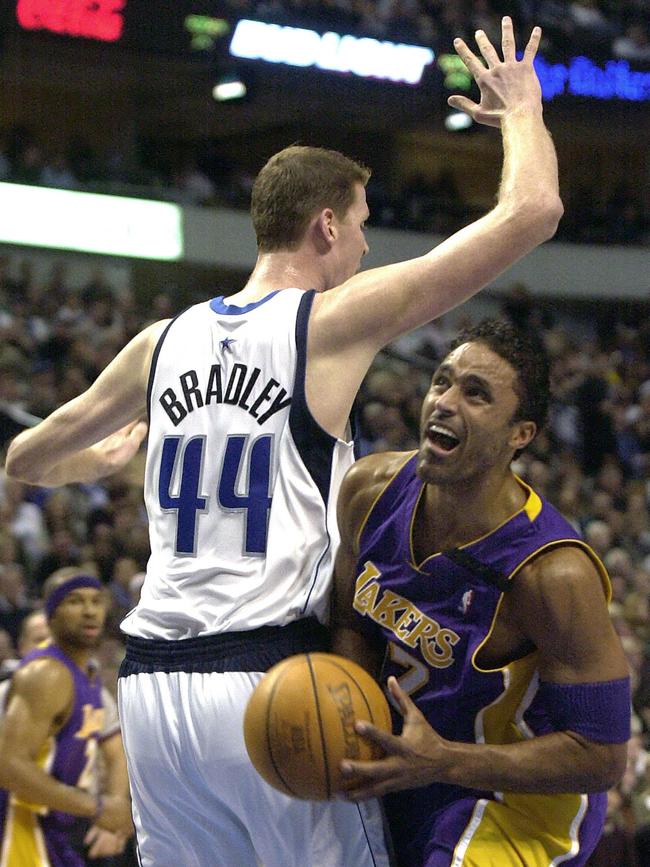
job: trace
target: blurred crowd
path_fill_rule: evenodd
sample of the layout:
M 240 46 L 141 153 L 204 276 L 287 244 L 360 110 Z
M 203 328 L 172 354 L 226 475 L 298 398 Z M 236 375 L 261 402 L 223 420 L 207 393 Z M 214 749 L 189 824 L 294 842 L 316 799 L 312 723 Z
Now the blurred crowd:
M 470 37 L 476 29 L 482 29 L 495 41 L 499 41 L 501 15 L 508 14 L 512 16 L 516 26 L 525 29 L 534 24 L 542 25 L 545 34 L 541 52 L 552 58 L 584 53 L 593 57 L 617 57 L 640 63 L 650 62 L 650 11 L 645 0 L 499 0 L 230 0 L 227 4 L 238 17 L 245 14 L 287 23 L 300 23 L 383 39 L 433 46 L 437 52 L 450 50 L 454 36 Z
M 161 154 L 159 149 L 142 144 L 140 155 L 129 158 L 117 149 L 102 154 L 81 138 L 71 141 L 66 149 L 53 152 L 29 128 L 19 125 L 0 135 L 0 181 L 168 200 L 185 205 L 218 206 L 249 210 L 254 174 L 218 157 L 212 144 L 187 143 L 177 155 Z M 446 167 L 434 179 L 416 171 L 395 189 L 392 180 L 379 172 L 371 176 L 367 189 L 371 225 L 448 235 L 480 216 L 485 210 L 465 201 L 453 170 Z M 565 198 L 565 215 L 558 232 L 557 239 L 578 243 L 650 245 L 650 215 L 636 179 L 632 178 L 610 191 L 600 183 L 571 190 Z
M 553 398 L 548 428 L 516 462 L 516 472 L 560 508 L 607 565 L 613 584 L 611 615 L 624 646 L 633 676 L 634 731 L 627 774 L 611 796 L 607 833 L 590 864 L 620 867 L 650 865 L 650 460 L 650 308 L 640 315 L 612 317 L 595 308 L 563 315 L 560 303 L 548 310 L 520 285 L 491 300 L 497 311 L 520 326 L 543 334 L 552 359 Z M 139 455 L 123 472 L 99 483 L 51 489 L 33 488 L 0 475 L 0 670 L 11 670 L 20 654 L 19 637 L 26 618 L 39 607 L 44 579 L 59 567 L 73 564 L 101 577 L 111 597 L 111 613 L 99 658 L 108 684 L 113 686 L 123 649 L 118 623 L 138 599 L 148 555 L 147 525 L 142 499 L 143 456 Z M 65 258 L 59 259 L 45 278 L 36 279 L 31 259 L 0 257 L 0 455 L 17 432 L 85 389 L 120 348 L 148 322 L 175 314 L 178 301 L 162 292 L 142 308 L 127 289 L 116 290 L 99 267 L 84 286 L 71 287 Z M 358 407 L 361 452 L 417 448 L 419 408 L 432 372 L 458 326 L 472 320 L 464 307 L 460 321 L 440 320 L 395 342 L 379 358 L 365 380 Z

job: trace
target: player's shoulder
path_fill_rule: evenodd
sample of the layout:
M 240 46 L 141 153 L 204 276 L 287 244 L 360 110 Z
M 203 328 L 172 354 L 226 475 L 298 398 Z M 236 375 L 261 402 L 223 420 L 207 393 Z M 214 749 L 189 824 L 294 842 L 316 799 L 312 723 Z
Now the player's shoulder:
M 17 669 L 13 674 L 11 688 L 11 697 L 20 696 L 30 704 L 62 707 L 68 704 L 74 690 L 74 682 L 71 672 L 64 663 L 54 657 L 42 656 L 31 660 Z
M 556 596 L 564 592 L 579 591 L 583 593 L 589 588 L 602 589 L 602 577 L 594 559 L 582 545 L 569 542 L 550 547 L 548 550 L 542 551 L 523 567 L 515 585 L 531 592 Z
M 351 524 L 353 515 L 365 514 L 380 493 L 411 457 L 415 456 L 415 451 L 407 452 L 384 452 L 367 455 L 354 463 L 347 472 L 344 478 L 339 495 L 339 520 Z
M 381 485 L 393 477 L 406 462 L 416 454 L 415 450 L 406 452 L 402 451 L 392 451 L 373 453 L 358 459 L 347 472 L 343 484 L 351 493 L 359 486 L 366 487 L 371 484 Z
M 512 590 L 512 602 L 521 620 L 555 623 L 564 618 L 567 612 L 573 612 L 574 618 L 578 611 L 594 611 L 606 608 L 608 592 L 604 574 L 584 547 L 573 544 L 562 544 L 541 552 L 522 568 L 514 580 Z
M 168 317 L 167 319 L 157 320 L 146 325 L 138 334 L 136 338 L 142 341 L 155 344 L 164 332 L 174 320 Z
M 144 356 L 148 358 L 152 355 L 155 349 L 166 329 L 174 321 L 171 319 L 164 319 L 152 322 L 146 325 L 131 339 L 124 352 L 128 353 L 127 364 L 131 364 L 135 360 Z

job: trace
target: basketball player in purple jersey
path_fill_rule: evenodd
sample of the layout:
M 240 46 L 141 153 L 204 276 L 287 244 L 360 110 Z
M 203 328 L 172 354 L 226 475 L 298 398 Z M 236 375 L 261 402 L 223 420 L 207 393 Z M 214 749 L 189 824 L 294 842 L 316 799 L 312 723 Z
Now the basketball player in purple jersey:
M 4 867 L 82 867 L 86 862 L 73 848 L 71 840 L 79 816 L 88 818 L 93 822 L 86 837 L 90 857 L 119 854 L 132 830 L 125 759 L 118 728 L 100 740 L 103 724 L 102 685 L 90 662 L 100 639 L 106 613 L 105 595 L 98 580 L 73 569 L 62 569 L 52 575 L 45 584 L 45 603 L 52 640 L 27 653 L 14 673 L 0 730 L 0 864 Z M 106 762 L 107 794 L 99 794 L 96 760 L 99 747 Z
M 400 867 L 576 867 L 584 864 L 602 832 L 607 791 L 623 774 L 630 728 L 630 686 L 626 660 L 607 613 L 610 585 L 604 567 L 569 523 L 510 470 L 513 455 L 530 443 L 543 424 L 548 402 L 548 367 L 543 348 L 505 323 L 489 320 L 461 335 L 435 373 L 421 413 L 421 445 L 418 452 L 375 454 L 362 459 L 346 474 L 339 501 L 340 544 L 335 581 L 334 649 L 366 665 L 375 676 L 387 677 L 392 701 L 404 719 L 401 736 L 385 735 L 363 721 L 356 725 L 386 750 L 386 758 L 372 763 L 345 762 L 352 800 L 387 794 L 385 802 Z
M 387 864 L 377 804 L 312 803 L 286 797 L 266 784 L 252 768 L 244 746 L 242 727 L 245 705 L 265 669 L 292 653 L 325 647 L 333 557 L 338 541 L 335 512 L 339 483 L 354 459 L 348 421 L 355 395 L 376 353 L 391 340 L 455 307 L 555 232 L 561 213 L 555 151 L 542 118 L 541 89 L 532 65 L 541 35 L 537 27 L 518 61 L 511 19 L 502 19 L 502 58 L 481 30 L 475 36 L 485 64 L 459 39 L 456 48 L 478 83 L 481 104 L 457 95 L 449 102 L 502 133 L 505 157 L 497 203 L 492 211 L 419 258 L 356 275 L 367 248 L 365 237 L 367 169 L 340 154 L 320 148 L 290 147 L 272 157 L 257 177 L 252 194 L 252 216 L 258 243 L 258 260 L 245 287 L 227 300 L 219 296 L 145 329 L 115 358 L 89 390 L 13 441 L 7 456 L 7 472 L 29 482 L 52 485 L 96 478 L 118 469 L 136 450 L 147 428 L 137 420 L 150 413 L 145 492 L 152 552 L 139 604 L 122 622 L 128 647 L 119 682 L 119 700 L 142 867 L 167 863 L 171 851 L 178 862 L 225 867 L 370 867 Z

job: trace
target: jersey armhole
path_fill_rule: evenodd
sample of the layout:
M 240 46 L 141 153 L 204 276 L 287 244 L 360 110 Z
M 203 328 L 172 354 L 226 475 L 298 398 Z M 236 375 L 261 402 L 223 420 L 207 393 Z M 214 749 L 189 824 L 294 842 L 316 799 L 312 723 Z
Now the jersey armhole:
M 305 387 L 307 356 L 307 343 L 309 319 L 316 290 L 308 290 L 301 298 L 297 312 L 295 329 L 296 365 L 289 419 L 289 425 L 292 437 L 304 465 L 317 487 L 325 504 L 328 502 L 334 450 L 338 439 L 325 431 L 314 418 L 307 404 Z
M 146 402 L 148 422 L 150 422 L 151 418 L 151 398 L 156 368 L 160 352 L 164 341 L 170 328 L 176 321 L 188 308 L 186 308 L 176 315 L 167 325 L 159 337 L 152 356 L 148 378 Z

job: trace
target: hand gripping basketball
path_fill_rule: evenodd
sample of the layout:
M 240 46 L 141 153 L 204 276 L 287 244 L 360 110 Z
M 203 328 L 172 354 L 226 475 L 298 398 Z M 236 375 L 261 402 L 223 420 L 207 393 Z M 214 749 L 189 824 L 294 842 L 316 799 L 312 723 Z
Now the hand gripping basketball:
M 341 774 L 340 765 L 343 760 L 368 761 L 381 758 L 383 754 L 381 747 L 359 734 L 355 727 L 356 720 L 367 720 L 382 732 L 391 732 L 391 719 L 388 704 L 379 686 L 363 668 L 344 657 L 323 653 L 306 653 L 285 659 L 269 670 L 255 689 L 247 705 L 244 720 L 244 734 L 247 751 L 253 765 L 263 778 L 276 789 L 298 798 L 313 800 L 327 800 L 349 785 Z

